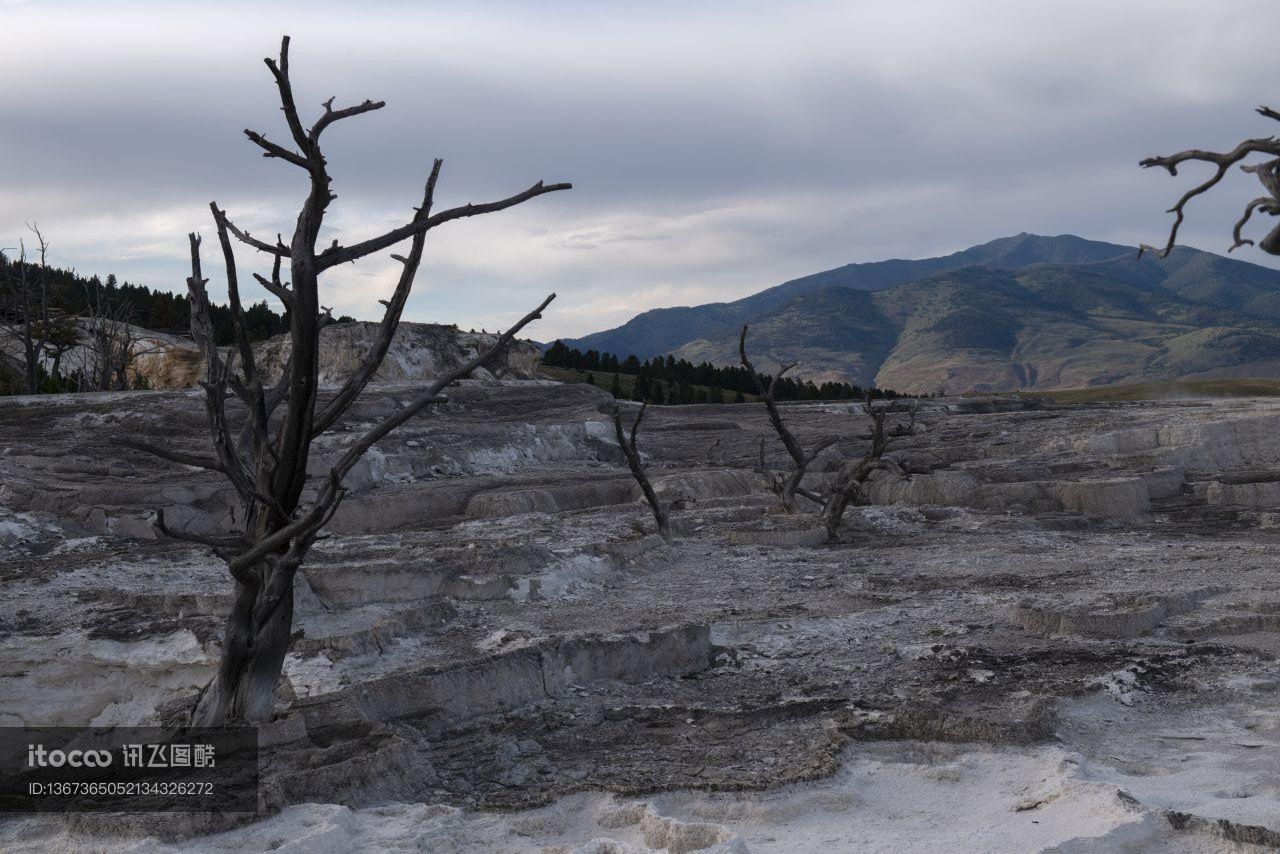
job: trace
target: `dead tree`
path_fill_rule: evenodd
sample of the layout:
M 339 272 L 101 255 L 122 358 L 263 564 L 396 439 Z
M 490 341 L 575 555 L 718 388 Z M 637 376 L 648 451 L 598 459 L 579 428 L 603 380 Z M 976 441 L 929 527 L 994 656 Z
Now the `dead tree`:
M 54 381 L 56 387 L 62 388 L 67 385 L 63 376 L 63 360 L 66 354 L 74 350 L 81 344 L 79 330 L 74 318 L 60 311 L 50 311 L 50 321 L 51 331 L 45 346 L 48 363 L 48 374 Z M 63 390 L 74 390 L 69 387 Z
M 235 344 L 224 359 L 215 343 L 209 300 L 201 269 L 200 236 L 189 237 L 192 273 L 188 281 L 192 334 L 202 351 L 207 370 L 204 401 L 215 455 L 189 454 L 137 441 L 129 444 L 175 462 L 222 473 L 240 498 L 239 529 L 220 536 L 203 536 L 169 528 L 159 513 L 155 526 L 166 535 L 211 547 L 227 563 L 235 588 L 217 671 L 197 702 L 192 721 L 199 726 L 236 721 L 259 722 L 272 718 L 274 693 L 292 634 L 294 575 L 344 497 L 343 479 L 372 446 L 431 405 L 442 402 L 441 391 L 497 356 L 527 324 L 540 317 L 554 293 L 503 333 L 493 346 L 431 382 L 408 403 L 348 444 L 324 477 L 309 481 L 307 470 L 312 443 L 337 423 L 373 378 L 388 349 L 421 261 L 428 231 L 453 220 L 504 210 L 546 193 L 569 189 L 571 184 L 538 184 L 500 201 L 464 205 L 438 212 L 432 206 L 442 161 L 434 160 L 421 201 L 408 223 L 359 242 L 316 247 L 327 208 L 335 198 L 320 138 L 333 123 L 383 108 L 383 101 L 369 101 L 336 109 L 331 98 L 311 128 L 303 126 L 290 79 L 289 38 L 285 36 L 277 59 L 265 59 L 277 87 L 292 144 L 279 144 L 252 130 L 244 133 L 267 157 L 281 160 L 305 172 L 309 188 L 289 240 L 262 241 L 236 225 L 216 203 L 209 205 L 225 265 Z M 326 316 L 319 302 L 318 279 L 326 271 L 406 242 L 404 254 L 392 255 L 402 266 L 392 297 L 387 300 L 375 342 L 352 375 L 330 396 L 319 398 L 319 338 Z M 257 364 L 242 306 L 233 239 L 272 258 L 271 277 L 254 277 L 289 310 L 289 356 L 280 380 L 268 386 Z
M 647 407 L 647 402 L 643 402 L 632 424 L 628 435 L 624 430 L 620 406 L 616 403 L 612 404 L 611 411 L 616 437 L 627 461 L 632 475 L 639 485 L 644 497 L 654 516 L 660 534 L 669 545 L 673 541 L 668 514 L 661 504 L 648 479 L 636 445 L 636 436 Z
M 1174 247 L 1179 229 L 1185 218 L 1184 209 L 1189 201 L 1217 185 L 1234 165 L 1241 164 L 1241 170 L 1256 176 L 1267 193 L 1248 202 L 1233 229 L 1233 242 L 1228 251 L 1247 245 L 1255 245 L 1254 240 L 1243 237 L 1242 231 L 1256 211 L 1273 216 L 1280 215 L 1280 139 L 1273 137 L 1246 139 L 1230 151 L 1221 153 L 1196 149 L 1185 150 L 1172 155 L 1146 158 L 1139 163 L 1143 168 L 1162 167 L 1175 177 L 1180 165 L 1189 162 L 1203 162 L 1214 166 L 1213 175 L 1184 193 L 1169 211 L 1176 216 L 1165 246 L 1161 249 L 1146 245 L 1140 247 L 1139 254 L 1145 251 L 1157 252 L 1160 258 L 1166 257 Z M 1256 245 L 1267 254 L 1280 255 L 1280 224 L 1276 224 Z M 1264 106 L 1256 111 L 1269 119 L 1280 120 L 1280 112 Z M 1255 154 L 1270 158 L 1262 162 L 1250 164 L 1243 163 Z
M 866 484 L 876 471 L 905 476 L 906 471 L 898 461 L 885 457 L 893 438 L 914 434 L 917 406 L 908 409 L 909 421 L 907 425 L 898 424 L 886 432 L 885 423 L 887 416 L 898 411 L 895 404 L 874 405 L 869 395 L 862 408 L 871 421 L 871 432 L 865 437 L 870 443 L 867 452 L 860 459 L 847 461 L 841 467 L 830 487 L 822 508 L 821 515 L 829 540 L 838 540 L 838 529 L 848 504 L 864 501 Z
M 748 326 L 743 325 L 739 345 L 741 363 L 753 379 L 759 396 L 763 401 L 770 421 L 792 460 L 791 474 L 783 480 L 764 468 L 764 451 L 762 442 L 760 457 L 760 470 L 771 478 L 771 488 L 781 499 L 783 508 L 789 513 L 795 512 L 795 498 L 797 494 L 821 504 L 821 497 L 801 486 L 808 467 L 818 455 L 837 441 L 837 437 L 829 437 L 819 440 L 807 453 L 782 420 L 777 406 L 775 394 L 778 381 L 789 371 L 796 367 L 796 363 L 781 366 L 767 386 L 748 358 L 745 345 Z
M 0 309 L 4 316 L 0 330 L 21 352 L 24 368 L 24 381 L 27 394 L 38 394 L 41 384 L 41 371 L 51 340 L 55 335 L 55 324 L 51 314 L 49 286 L 47 278 L 47 254 L 49 246 L 36 224 L 28 224 L 28 229 L 34 234 L 38 251 L 39 263 L 28 262 L 25 241 L 20 241 L 17 262 L 5 266 L 6 280 L 4 290 L 0 295 Z

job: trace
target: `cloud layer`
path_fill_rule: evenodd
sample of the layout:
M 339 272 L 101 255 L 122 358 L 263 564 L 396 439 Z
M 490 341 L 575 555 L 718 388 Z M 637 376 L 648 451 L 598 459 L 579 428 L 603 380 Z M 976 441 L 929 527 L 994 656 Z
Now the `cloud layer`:
M 407 317 L 499 328 L 554 289 L 561 297 L 533 334 L 545 338 L 583 334 L 619 323 L 650 307 L 734 299 L 789 278 L 854 261 L 937 254 L 1023 230 L 1130 242 L 1163 240 L 1167 207 L 1190 182 L 1137 169 L 1138 158 L 1185 147 L 1223 147 L 1277 130 L 1251 108 L 1280 97 L 1270 84 L 1271 35 L 1280 29 L 1280 7 L 1262 0 L 1050 4 L 991 0 L 920 0 L 908 3 L 659 3 L 317 4 L 4 4 L 6 48 L 0 55 L 0 247 L 14 245 L 25 221 L 40 221 L 60 264 L 171 290 L 182 290 L 186 231 L 208 227 L 208 201 L 215 199 L 255 233 L 287 232 L 304 187 L 296 168 L 262 158 L 240 133 L 246 126 L 286 139 L 263 57 L 275 53 L 281 32 L 293 35 L 293 76 L 305 110 L 336 94 L 339 102 L 385 98 L 387 109 L 335 127 L 326 147 L 339 198 L 331 210 L 333 235 L 356 239 L 407 219 L 433 156 L 445 157 L 439 204 L 500 198 L 539 179 L 573 181 L 576 188 L 501 214 L 455 223 L 434 232 Z M 373 318 L 398 266 L 383 259 L 334 271 L 325 300 L 341 311 Z M 1183 242 L 1221 252 L 1242 203 L 1256 194 L 1242 175 L 1195 206 Z

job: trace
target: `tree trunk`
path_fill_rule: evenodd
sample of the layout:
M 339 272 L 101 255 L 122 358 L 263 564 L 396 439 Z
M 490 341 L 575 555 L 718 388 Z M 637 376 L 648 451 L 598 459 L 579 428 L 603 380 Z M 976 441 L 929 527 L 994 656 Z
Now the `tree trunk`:
M 28 394 L 37 394 L 39 390 L 38 361 L 38 357 L 28 349 L 26 356 L 26 381 Z
M 275 689 L 290 642 L 293 615 L 292 572 L 287 581 L 277 580 L 277 586 L 285 591 L 278 604 L 258 630 L 263 614 L 269 607 L 268 599 L 271 583 L 256 591 L 236 581 L 235 599 L 227 621 L 218 672 L 198 703 L 192 722 L 194 726 L 218 726 L 233 723 L 265 724 L 273 718 Z
M 781 499 L 784 510 L 788 513 L 795 513 L 796 494 L 805 473 L 805 467 L 797 465 L 783 484 L 781 494 Z
M 850 499 L 846 492 L 835 489 L 822 509 L 822 520 L 827 532 L 828 539 L 833 542 L 838 540 L 838 531 L 842 518 Z

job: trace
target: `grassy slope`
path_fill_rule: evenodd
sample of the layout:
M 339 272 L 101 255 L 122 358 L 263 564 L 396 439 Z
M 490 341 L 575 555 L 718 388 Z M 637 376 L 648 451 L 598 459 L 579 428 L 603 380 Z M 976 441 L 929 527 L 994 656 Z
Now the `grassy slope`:
M 539 373 L 551 379 L 569 383 L 584 383 L 588 372 L 543 365 L 539 365 Z M 633 390 L 636 377 L 632 374 L 618 373 L 620 385 L 624 397 L 630 398 Z M 612 382 L 613 372 L 597 371 L 592 373 L 596 386 L 608 391 Z M 730 390 L 725 397 L 725 401 L 732 401 L 734 393 Z M 710 391 L 710 387 L 699 385 L 692 385 L 695 390 L 705 389 Z M 743 395 L 749 401 L 758 399 L 755 395 Z M 725 390 L 721 389 L 721 394 L 725 395 Z
M 1016 392 L 1020 396 L 1052 399 L 1061 403 L 1077 403 L 1218 398 L 1280 397 L 1280 380 L 1259 378 L 1237 379 L 1203 379 L 1102 386 L 1094 388 L 1042 391 Z

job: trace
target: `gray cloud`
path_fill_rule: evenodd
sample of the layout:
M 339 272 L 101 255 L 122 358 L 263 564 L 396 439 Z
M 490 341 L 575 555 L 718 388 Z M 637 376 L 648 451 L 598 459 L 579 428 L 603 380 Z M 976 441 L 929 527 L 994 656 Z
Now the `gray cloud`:
M 243 225 L 266 235 L 288 227 L 304 185 L 292 167 L 260 157 L 239 133 L 246 126 L 286 138 L 262 57 L 275 52 L 282 31 L 294 36 L 294 75 L 303 105 L 384 97 L 388 109 L 334 128 L 327 148 L 339 195 L 330 223 L 335 236 L 369 234 L 407 217 L 433 155 L 445 157 L 441 204 L 500 197 L 539 178 L 574 181 L 575 189 L 502 214 L 434 231 L 409 317 L 499 327 L 551 289 L 562 296 L 535 336 L 576 335 L 614 324 L 653 306 L 733 299 L 788 278 L 853 261 L 936 254 L 1023 230 L 1135 242 L 1161 240 L 1168 222 L 1163 212 L 1187 183 L 1136 168 L 1139 157 L 1193 145 L 1213 148 L 1274 131 L 1250 110 L 1269 99 L 1270 39 L 1280 22 L 1280 7 L 1264 2 L 1025 3 L 1012 0 L 925 0 L 911 3 L 621 3 L 360 4 L 225 5 L 48 3 L 5 5 L 6 51 L 0 55 L 0 182 L 0 245 L 9 245 L 33 218 L 52 236 L 57 262 L 163 288 L 181 289 L 185 232 L 208 227 L 207 201 L 217 198 Z M 393 280 L 394 265 L 383 260 L 334 272 L 325 297 L 344 311 L 370 317 Z M 1240 177 L 1195 207 L 1184 241 L 1219 252 L 1251 187 Z

